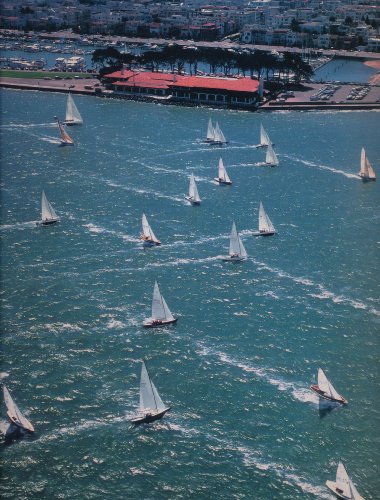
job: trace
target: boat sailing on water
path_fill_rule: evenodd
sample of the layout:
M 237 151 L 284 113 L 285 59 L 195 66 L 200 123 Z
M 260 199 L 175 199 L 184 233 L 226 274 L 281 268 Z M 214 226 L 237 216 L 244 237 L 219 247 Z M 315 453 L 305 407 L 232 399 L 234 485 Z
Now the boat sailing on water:
M 265 129 L 261 123 L 260 128 L 260 142 L 258 146 L 256 147 L 266 147 L 270 144 L 272 144 L 273 147 L 273 145 Z
M 163 402 L 154 384 L 149 375 L 145 362 L 142 361 L 141 375 L 140 380 L 140 395 L 139 412 L 131 419 L 132 423 L 136 424 L 149 423 L 162 418 L 171 408 L 166 406 Z
M 198 191 L 194 176 L 195 175 L 191 174 L 189 184 L 189 191 L 187 196 L 186 197 L 187 200 L 191 202 L 192 205 L 200 205 L 201 201 Z
M 208 124 L 207 133 L 207 134 L 205 142 L 211 145 L 222 145 L 228 142 L 225 137 L 217 121 L 214 126 L 210 117 Z
M 68 95 L 66 109 L 66 115 L 65 119 L 63 123 L 69 126 L 74 125 L 78 125 L 83 124 L 83 120 L 70 92 Z
M 161 245 L 161 243 L 156 237 L 148 222 L 148 221 L 144 213 L 143 212 L 142 219 L 142 229 L 143 233 L 141 234 L 140 238 L 143 242 L 143 246 L 145 247 L 150 246 L 156 246 Z
M 233 183 L 230 179 L 224 166 L 222 158 L 219 159 L 218 173 L 218 177 L 213 179 L 216 181 L 220 183 L 219 184 L 227 185 L 231 185 Z
M 266 157 L 265 161 L 266 165 L 271 166 L 278 166 L 279 164 L 279 162 L 276 154 L 271 143 L 269 143 L 267 148 Z
M 247 259 L 247 253 L 239 235 L 236 228 L 235 222 L 233 222 L 232 229 L 230 234 L 230 238 L 229 255 L 225 257 L 222 257 L 222 260 L 226 262 L 239 262 Z
M 12 398 L 8 390 L 4 384 L 3 389 L 4 399 L 7 409 L 7 414 L 11 422 L 19 428 L 20 428 L 31 433 L 33 433 L 35 430 L 33 426 L 29 421 L 21 412 Z
M 265 210 L 261 201 L 260 200 L 259 213 L 259 231 L 253 234 L 256 236 L 268 236 L 276 234 L 276 231 L 269 217 L 265 211 Z
M 146 319 L 143 323 L 143 327 L 150 328 L 165 326 L 171 324 L 176 323 L 178 318 L 175 318 L 172 314 L 166 302 L 159 289 L 157 281 L 155 281 L 153 295 L 151 314 L 151 317 Z
M 42 191 L 41 206 L 41 220 L 36 223 L 38 225 L 50 225 L 58 222 L 60 220 L 59 219 L 54 209 L 49 201 L 46 196 L 44 191 Z
M 371 164 L 368 159 L 365 151 L 364 146 L 361 151 L 361 155 L 360 170 L 359 175 L 361 178 L 363 182 L 370 181 L 376 181 L 376 175 Z
M 325 374 L 320 367 L 318 370 L 318 385 L 311 385 L 310 389 L 314 392 L 321 398 L 335 403 L 346 404 L 349 402 L 337 392 L 331 383 L 327 378 Z
M 66 131 L 63 125 L 57 117 L 56 116 L 54 117 L 56 120 L 59 128 L 60 136 L 60 145 L 64 146 L 67 145 L 74 145 L 74 141 L 73 140 Z
M 362 496 L 358 492 L 356 488 L 348 475 L 342 462 L 339 462 L 336 475 L 336 482 L 330 481 L 331 480 L 326 481 L 326 486 L 334 493 L 340 498 L 346 500 L 364 500 Z

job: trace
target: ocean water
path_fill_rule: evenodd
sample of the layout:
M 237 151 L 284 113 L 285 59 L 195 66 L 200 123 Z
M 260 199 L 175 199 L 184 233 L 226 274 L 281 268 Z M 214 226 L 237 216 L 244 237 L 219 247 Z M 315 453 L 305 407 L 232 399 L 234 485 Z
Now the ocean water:
M 76 146 L 59 148 L 53 115 L 64 116 L 65 95 L 2 90 L 1 155 L 2 349 L 1 378 L 36 429 L 35 436 L 3 446 L 2 491 L 4 498 L 119 499 L 333 499 L 324 482 L 335 479 L 337 463 L 342 460 L 363 498 L 379 499 L 379 327 L 380 323 L 379 270 L 379 184 L 361 182 L 357 176 L 362 145 L 376 169 L 380 173 L 380 114 L 376 112 L 283 112 L 266 114 L 167 106 L 75 96 L 85 125 L 69 129 Z M 173 408 L 162 421 L 133 428 L 129 421 L 137 407 L 141 359 L 146 359 L 150 373 L 165 403 Z M 142 329 L 142 321 L 149 316 L 155 279 L 173 313 L 180 317 L 176 326 L 153 330 Z M 349 405 L 323 413 L 310 389 L 321 366 Z M 228 236 L 234 220 L 250 257 L 241 264 L 223 263 L 219 258 L 228 252 Z M 262 167 L 265 151 L 257 148 L 261 121 L 274 142 L 280 163 L 279 168 Z M 43 188 L 62 221 L 55 226 L 36 227 Z M 209 117 L 218 121 L 230 144 L 218 149 L 203 144 Z M 254 238 L 261 200 L 279 233 L 271 238 Z M 139 241 L 143 211 L 163 246 L 144 250 Z M 184 200 L 191 172 L 196 176 L 202 205 L 194 208 Z M 213 182 L 221 155 L 234 185 L 221 187 Z M 3 431 L 8 427 L 3 403 L 0 424 Z

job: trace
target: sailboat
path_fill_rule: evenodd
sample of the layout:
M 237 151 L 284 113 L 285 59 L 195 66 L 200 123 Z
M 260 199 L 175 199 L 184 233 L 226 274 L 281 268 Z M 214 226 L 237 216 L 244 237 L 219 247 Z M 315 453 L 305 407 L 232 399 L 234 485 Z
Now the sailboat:
M 186 195 L 186 199 L 191 202 L 192 205 L 199 205 L 201 202 L 194 176 L 192 173 L 190 177 L 189 188 L 189 193 L 187 197 Z
M 63 146 L 68 145 L 74 145 L 74 141 L 73 140 L 69 135 L 64 128 L 63 124 L 61 123 L 59 119 L 56 116 L 54 117 L 56 120 L 59 128 L 61 145 Z
M 269 217 L 265 211 L 262 202 L 260 202 L 259 211 L 259 229 L 258 233 L 255 233 L 255 235 L 266 236 L 275 235 L 276 231 Z
M 136 424 L 149 423 L 162 418 L 171 408 L 166 406 L 163 402 L 156 388 L 149 375 L 145 362 L 142 361 L 141 375 L 140 380 L 140 395 L 139 412 L 131 419 L 132 423 Z
M 347 473 L 344 466 L 342 462 L 339 462 L 336 475 L 336 480 L 335 482 L 328 480 L 326 482 L 326 486 L 341 499 L 350 500 L 364 500 L 362 496 L 358 492 Z
M 161 245 L 161 243 L 156 237 L 150 226 L 146 217 L 144 213 L 143 212 L 142 219 L 142 228 L 143 232 L 140 237 L 140 238 L 143 242 L 143 246 L 145 247 L 150 246 L 156 246 Z
M 331 383 L 327 378 L 325 374 L 321 368 L 318 368 L 318 384 L 310 386 L 311 390 L 316 393 L 319 397 L 329 401 L 343 404 L 347 404 L 349 402 L 337 392 Z
M 227 185 L 231 185 L 232 181 L 230 179 L 224 166 L 222 158 L 219 159 L 218 173 L 218 177 L 213 179 L 218 182 L 219 182 L 219 184 Z
M 361 151 L 361 155 L 360 170 L 359 175 L 361 178 L 363 182 L 372 181 L 376 181 L 376 175 L 371 164 L 370 163 L 367 157 L 364 147 L 363 147 Z
M 267 149 L 265 163 L 269 166 L 278 166 L 279 164 L 279 162 L 275 152 L 271 143 L 269 143 Z
M 68 126 L 73 125 L 78 125 L 83 124 L 83 120 L 70 92 L 68 95 L 66 109 L 66 115 L 65 119 L 63 123 Z
M 152 307 L 151 317 L 146 319 L 143 323 L 144 327 L 148 328 L 164 326 L 170 324 L 176 323 L 177 319 L 172 314 L 164 298 L 160 292 L 159 287 L 157 281 L 155 281 L 153 294 Z
M 258 146 L 256 147 L 266 147 L 270 144 L 272 144 L 273 147 L 273 145 L 263 125 L 261 123 L 260 128 L 260 142 Z
M 54 209 L 51 204 L 48 200 L 46 196 L 44 191 L 42 191 L 41 206 L 41 220 L 36 223 L 38 225 L 50 225 L 58 222 L 60 220 L 59 219 Z
M 7 409 L 7 414 L 11 422 L 20 428 L 26 431 L 33 433 L 35 430 L 33 426 L 25 416 L 21 412 L 17 406 L 12 399 L 8 390 L 4 384 L 3 389 L 4 399 Z
M 225 257 L 222 257 L 222 260 L 226 262 L 237 262 L 242 261 L 247 259 L 247 253 L 239 235 L 236 228 L 235 222 L 233 222 L 230 238 L 229 255 Z
M 216 122 L 214 129 L 214 139 L 212 142 L 212 144 L 217 145 L 222 145 L 228 142 L 225 137 L 220 127 L 218 122 Z

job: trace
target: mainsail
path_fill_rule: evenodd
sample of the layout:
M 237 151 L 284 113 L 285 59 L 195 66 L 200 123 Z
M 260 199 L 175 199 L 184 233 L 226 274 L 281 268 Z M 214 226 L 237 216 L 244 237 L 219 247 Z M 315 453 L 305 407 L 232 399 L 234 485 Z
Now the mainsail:
M 7 413 L 11 421 L 17 425 L 31 432 L 34 432 L 34 427 L 23 415 L 17 406 L 12 399 L 9 392 L 5 386 L 3 386 L 4 399 L 7 409 Z
M 230 238 L 229 255 L 232 256 L 238 256 L 244 259 L 247 258 L 247 253 L 241 240 L 236 228 L 235 222 L 233 222 Z
M 163 410 L 166 408 L 153 383 L 149 376 L 146 366 L 145 362 L 143 360 L 142 365 L 140 383 L 140 403 L 139 405 L 142 412 L 149 410 Z
M 330 397 L 339 400 L 344 399 L 335 389 L 331 383 L 329 381 L 321 368 L 319 368 L 318 371 L 318 387 Z
M 70 124 L 82 124 L 83 120 L 75 103 L 71 94 L 68 94 L 67 102 L 66 111 L 65 123 Z
M 222 158 L 219 159 L 218 172 L 218 178 L 224 182 L 227 183 L 231 184 L 231 181 L 228 175 L 224 166 Z
M 201 201 L 198 191 L 194 176 L 192 173 L 190 177 L 189 190 L 189 197 L 191 200 L 192 201 L 198 203 Z
M 259 231 L 264 233 L 271 232 L 275 232 L 275 229 L 269 217 L 266 213 L 263 206 L 262 202 L 260 202 L 259 211 Z
M 271 143 L 269 142 L 266 154 L 266 164 L 273 166 L 278 166 L 279 162 L 277 158 L 276 154 Z
M 143 234 L 145 239 L 150 240 L 156 243 L 160 243 L 158 239 L 156 237 L 148 222 L 148 221 L 144 213 L 143 212 L 142 219 L 142 226 Z
M 208 124 L 207 132 L 207 136 L 206 138 L 207 142 L 213 142 L 215 139 L 215 133 L 214 126 L 213 126 L 211 118 L 210 117 Z
M 361 156 L 360 171 L 359 175 L 364 179 L 372 180 L 376 180 L 376 175 L 371 164 L 368 159 L 365 151 L 364 146 L 361 151 Z
M 42 191 L 41 208 L 41 218 L 43 222 L 46 221 L 54 221 L 58 220 L 58 217 L 54 209 L 48 200 L 46 196 L 44 191 Z
M 271 142 L 267 133 L 262 124 L 260 126 L 260 146 L 267 146 L 272 143 Z
M 63 126 L 57 117 L 54 118 L 57 120 L 57 121 L 60 133 L 61 143 L 63 145 L 72 145 L 75 143 L 74 142 L 67 132 L 65 130 Z
M 174 321 L 174 318 L 163 296 L 161 295 L 157 281 L 155 281 L 152 304 L 152 312 L 151 316 L 154 320 L 169 321 Z

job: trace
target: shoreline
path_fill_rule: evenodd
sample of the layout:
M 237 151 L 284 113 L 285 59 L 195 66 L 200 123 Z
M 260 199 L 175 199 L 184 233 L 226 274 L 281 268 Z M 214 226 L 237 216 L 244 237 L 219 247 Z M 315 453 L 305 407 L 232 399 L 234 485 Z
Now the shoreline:
M 125 95 L 116 92 L 108 91 L 101 87 L 97 79 L 80 79 L 74 81 L 75 85 L 68 84 L 61 80 L 41 80 L 29 79 L 29 83 L 25 83 L 25 79 L 0 77 L 0 88 L 18 90 L 69 93 L 80 95 L 87 95 L 111 99 L 130 100 L 140 102 L 147 102 L 189 107 L 187 106 L 200 106 L 200 103 L 184 103 L 168 99 L 157 98 L 157 96 Z M 311 102 L 307 100 L 310 95 L 317 90 L 326 85 L 320 84 L 308 84 L 307 89 L 295 92 L 295 97 L 287 99 L 284 103 L 273 99 L 266 102 L 255 109 L 242 107 L 242 108 L 212 105 L 208 106 L 202 103 L 202 107 L 212 107 L 218 109 L 237 109 L 252 112 L 295 111 L 316 111 L 331 110 L 342 111 L 365 110 L 380 110 L 380 85 L 372 87 L 378 96 L 376 100 L 356 102 L 316 101 Z M 353 84 L 340 85 L 346 95 L 353 86 Z

